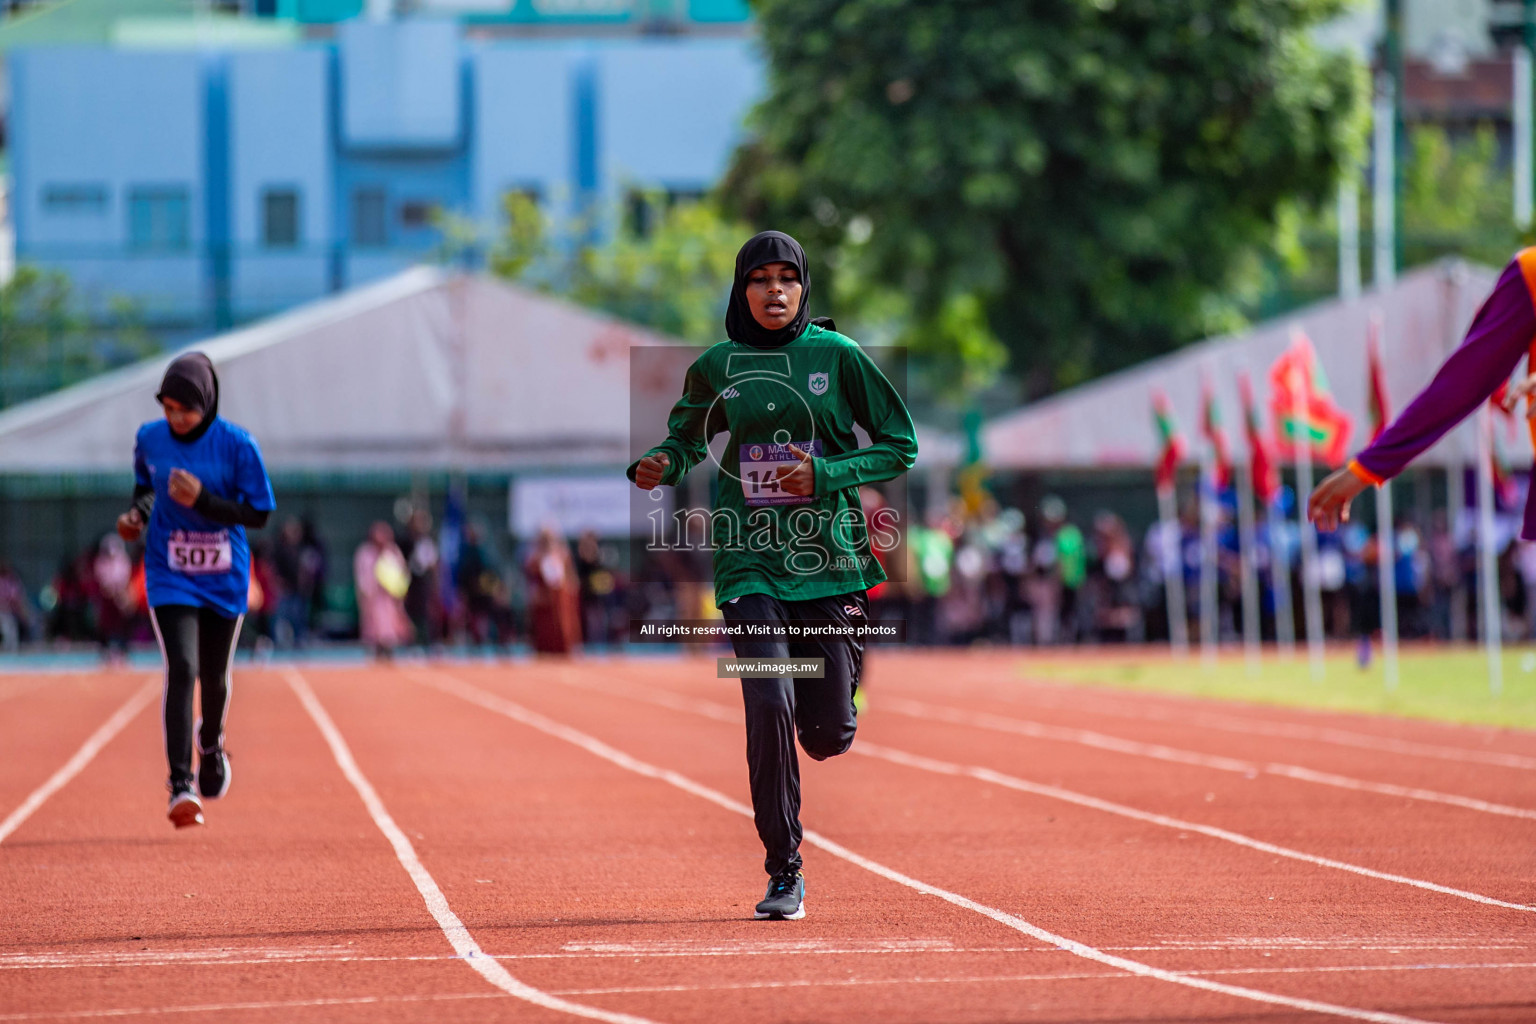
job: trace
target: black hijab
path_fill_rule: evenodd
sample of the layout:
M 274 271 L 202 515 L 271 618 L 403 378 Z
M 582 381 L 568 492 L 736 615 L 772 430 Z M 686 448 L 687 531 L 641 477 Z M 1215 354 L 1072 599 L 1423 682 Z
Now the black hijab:
M 811 284 L 806 256 L 800 244 L 787 234 L 776 231 L 765 231 L 754 236 L 743 245 L 736 258 L 734 280 L 725 319 L 726 333 L 731 340 L 757 348 L 776 348 L 797 338 L 804 330 L 809 320 Z M 794 319 L 782 328 L 770 329 L 761 325 L 752 314 L 745 295 L 747 277 L 753 270 L 772 262 L 790 263 L 797 269 L 802 285 L 800 304 Z
M 218 414 L 219 391 L 218 379 L 211 361 L 205 354 L 193 351 L 178 357 L 169 365 L 156 396 L 157 402 L 169 398 L 188 408 L 203 412 L 203 419 L 196 428 L 184 434 L 171 433 L 178 441 L 189 442 L 195 441 L 205 434 Z

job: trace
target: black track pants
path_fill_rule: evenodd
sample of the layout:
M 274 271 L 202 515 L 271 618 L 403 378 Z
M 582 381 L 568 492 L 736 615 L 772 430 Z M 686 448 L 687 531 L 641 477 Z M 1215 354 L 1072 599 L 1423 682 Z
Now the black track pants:
M 858 685 L 863 656 L 863 641 L 837 638 L 790 642 L 741 636 L 732 640 L 737 658 L 825 658 L 825 675 L 823 679 L 779 677 L 741 679 L 745 710 L 749 775 L 756 827 L 766 852 L 765 868 L 771 876 L 801 867 L 800 781 L 795 739 L 814 760 L 823 760 L 846 752 L 852 744 L 857 726 L 853 697 Z M 864 592 L 804 601 L 786 601 L 762 594 L 745 595 L 721 607 L 726 621 L 756 620 L 788 623 L 809 620 L 856 624 L 867 620 L 868 602 Z
M 172 790 L 193 785 L 192 752 L 194 725 L 193 701 L 194 681 L 201 679 L 202 723 L 198 740 L 201 750 L 210 751 L 221 747 L 229 699 L 229 670 L 243 617 L 227 618 L 213 609 L 183 605 L 161 605 L 150 610 L 162 646 L 167 671 L 163 708 L 170 785 Z

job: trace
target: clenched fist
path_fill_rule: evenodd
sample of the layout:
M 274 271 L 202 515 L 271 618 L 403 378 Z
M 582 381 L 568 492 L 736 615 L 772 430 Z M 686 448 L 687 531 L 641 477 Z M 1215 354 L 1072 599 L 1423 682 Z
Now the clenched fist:
M 788 448 L 800 461 L 790 465 L 782 466 L 777 469 L 776 483 L 787 493 L 798 496 L 813 496 L 815 488 L 813 456 L 791 443 Z
M 194 505 L 202 490 L 201 481 L 194 474 L 179 468 L 174 468 L 171 472 L 168 484 L 168 490 L 170 497 L 178 503 L 189 508 Z
M 664 453 L 658 453 L 641 459 L 637 466 L 635 478 L 636 485 L 640 490 L 650 491 L 659 485 L 670 466 L 670 457 Z
M 135 543 L 141 535 L 145 524 L 138 508 L 133 508 L 119 516 L 116 522 L 116 530 L 119 536 L 127 543 Z

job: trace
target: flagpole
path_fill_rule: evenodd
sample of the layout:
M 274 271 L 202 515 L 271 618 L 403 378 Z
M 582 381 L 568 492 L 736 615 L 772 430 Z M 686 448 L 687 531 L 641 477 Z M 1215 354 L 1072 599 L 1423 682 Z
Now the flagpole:
M 1381 611 L 1384 680 L 1388 691 L 1396 691 L 1399 681 L 1397 599 L 1395 580 L 1395 530 L 1390 480 L 1382 483 L 1376 490 L 1378 577 Z
M 1269 503 L 1266 512 L 1266 526 L 1269 537 L 1271 556 L 1271 587 L 1275 608 L 1277 646 L 1282 660 L 1294 660 L 1296 644 L 1294 605 L 1289 556 L 1289 544 L 1286 536 L 1288 520 L 1278 499 Z
M 1513 139 L 1512 152 L 1514 190 L 1513 208 L 1515 227 L 1524 230 L 1532 221 L 1533 201 L 1532 178 L 1532 65 L 1530 25 L 1527 21 L 1525 28 L 1525 39 L 1513 49 L 1513 111 L 1512 115 Z
M 1201 524 L 1200 637 L 1202 663 L 1209 668 L 1215 666 L 1217 659 L 1217 630 L 1218 626 L 1216 553 L 1216 497 L 1217 477 L 1212 440 L 1208 437 L 1207 442 L 1202 448 L 1199 497 L 1199 505 Z
M 1298 485 L 1296 502 L 1302 560 L 1302 581 L 1310 672 L 1314 681 L 1321 681 L 1325 676 L 1323 622 L 1317 565 L 1318 556 L 1316 532 L 1306 513 L 1306 502 L 1313 488 L 1312 450 L 1309 405 L 1310 384 L 1298 370 L 1292 370 L 1293 420 L 1295 424 L 1294 449 L 1296 453 Z
M 1375 498 L 1377 526 L 1378 579 L 1383 656 L 1384 683 L 1388 691 L 1396 691 L 1399 682 L 1397 599 L 1395 571 L 1396 560 L 1395 525 L 1390 480 L 1377 486 Z M 1376 412 L 1379 420 L 1373 427 L 1378 432 L 1385 428 L 1387 416 L 1385 386 L 1381 379 L 1386 345 L 1382 313 L 1378 308 L 1371 315 L 1371 388 L 1381 406 Z
M 1478 414 L 1478 509 L 1477 536 L 1479 551 L 1480 621 L 1488 663 L 1490 692 L 1497 697 L 1502 691 L 1502 616 L 1499 598 L 1494 512 L 1494 494 L 1492 464 L 1492 423 L 1490 407 L 1485 403 Z
M 1183 576 L 1182 530 L 1178 521 L 1176 503 L 1176 485 L 1156 488 L 1161 528 L 1161 556 L 1168 614 L 1170 647 L 1175 658 L 1183 659 L 1188 656 L 1187 607 Z
M 1255 530 L 1255 513 L 1251 458 L 1250 465 L 1239 469 L 1236 475 L 1239 537 L 1244 647 L 1246 667 L 1250 675 L 1258 675 L 1261 660 L 1258 582 L 1254 562 Z
M 1344 165 L 1338 187 L 1337 208 L 1339 253 L 1339 266 L 1338 285 L 1340 298 L 1346 300 L 1360 296 L 1362 285 L 1360 261 L 1359 180 L 1351 163 Z
M 1395 82 L 1389 69 L 1377 74 L 1375 99 L 1372 106 L 1374 171 L 1373 188 L 1373 280 L 1379 291 L 1394 282 L 1396 274 L 1396 132 Z

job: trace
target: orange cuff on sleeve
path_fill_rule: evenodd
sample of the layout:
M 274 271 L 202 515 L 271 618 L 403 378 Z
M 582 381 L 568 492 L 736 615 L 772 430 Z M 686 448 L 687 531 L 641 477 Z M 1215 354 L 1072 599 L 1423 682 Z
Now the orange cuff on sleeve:
M 1380 486 L 1385 480 L 1363 467 L 1356 459 L 1352 459 L 1346 464 L 1349 471 L 1362 481 L 1373 486 Z

